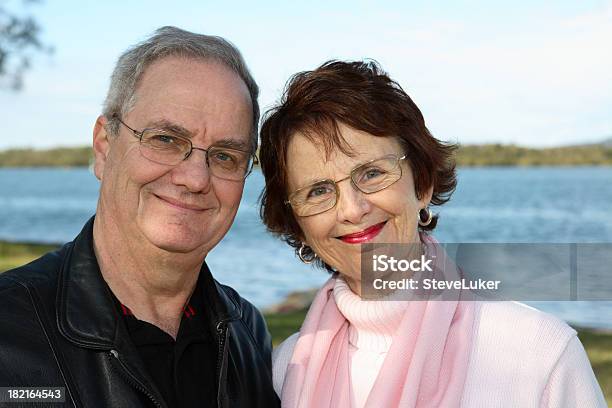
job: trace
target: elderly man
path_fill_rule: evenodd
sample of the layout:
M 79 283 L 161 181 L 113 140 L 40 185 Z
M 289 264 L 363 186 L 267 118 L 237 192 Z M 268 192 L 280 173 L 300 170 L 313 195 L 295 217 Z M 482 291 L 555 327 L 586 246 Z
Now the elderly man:
M 0 275 L 0 387 L 27 387 L 3 397 L 17 403 L 30 396 L 52 403 L 62 391 L 66 406 L 85 407 L 265 407 L 279 404 L 272 387 L 270 368 L 271 341 L 261 314 L 230 288 L 214 281 L 205 263 L 205 257 L 228 231 L 236 214 L 246 179 L 253 165 L 259 112 L 257 100 L 258 89 L 237 49 L 221 38 L 195 34 L 165 26 L 144 42 L 128 50 L 119 59 L 112 76 L 103 114 L 96 121 L 93 133 L 94 171 L 101 184 L 96 216 L 89 221 L 75 240 L 31 263 Z M 51 393 L 34 393 L 31 387 L 43 387 Z

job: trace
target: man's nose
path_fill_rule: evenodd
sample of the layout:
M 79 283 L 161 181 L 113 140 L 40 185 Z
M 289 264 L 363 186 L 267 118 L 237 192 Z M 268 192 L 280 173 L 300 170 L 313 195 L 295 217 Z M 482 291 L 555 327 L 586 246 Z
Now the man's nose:
M 360 191 L 349 181 L 338 185 L 339 195 L 337 198 L 337 218 L 339 222 L 349 222 L 355 224 L 360 223 L 363 217 L 371 211 L 372 205 L 365 194 Z
M 205 150 L 194 149 L 188 158 L 184 160 L 173 169 L 172 178 L 173 183 L 177 185 L 181 185 L 187 188 L 187 190 L 193 193 L 205 193 L 210 189 L 211 183 L 211 178 L 210 169 L 207 163 L 207 154 Z

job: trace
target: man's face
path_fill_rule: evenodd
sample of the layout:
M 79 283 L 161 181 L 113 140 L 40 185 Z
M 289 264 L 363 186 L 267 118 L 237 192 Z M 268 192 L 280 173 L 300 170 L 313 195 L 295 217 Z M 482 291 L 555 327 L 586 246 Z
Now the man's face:
M 129 241 L 145 247 L 150 245 L 172 252 L 187 253 L 194 252 L 206 254 L 220 241 L 232 224 L 242 195 L 244 181 L 227 181 L 211 175 L 206 163 L 205 152 L 195 149 L 189 158 L 174 166 L 154 163 L 141 155 L 138 140 L 126 126 L 121 126 L 118 136 L 108 135 L 101 125 L 97 124 L 94 136 L 94 149 L 96 153 L 95 174 L 101 181 L 100 200 L 96 222 L 112 223 L 113 238 L 125 242 Z M 216 62 L 174 57 L 168 57 L 152 64 L 143 75 L 137 89 L 135 107 L 121 120 L 135 130 L 151 128 L 180 132 L 191 139 L 193 146 L 206 149 L 228 142 L 248 150 L 252 120 L 252 106 L 248 89 L 240 77 L 228 68 Z

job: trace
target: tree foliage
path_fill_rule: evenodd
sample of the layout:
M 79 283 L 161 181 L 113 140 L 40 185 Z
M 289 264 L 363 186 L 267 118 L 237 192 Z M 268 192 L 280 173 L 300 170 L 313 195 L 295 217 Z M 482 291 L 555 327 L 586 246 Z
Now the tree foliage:
M 461 166 L 552 166 L 603 165 L 607 166 L 612 165 L 612 147 L 601 144 L 547 148 L 529 148 L 512 145 L 488 144 L 486 145 L 470 145 L 460 146 L 457 153 L 457 163 Z
M 42 150 L 30 149 L 11 149 L 0 152 L 0 167 L 87 167 L 92 159 L 92 151 L 90 147 L 62 147 Z
M 612 146 L 602 143 L 590 145 L 547 148 L 529 148 L 512 145 L 491 144 L 477 145 L 464 145 L 459 147 L 456 158 L 458 165 L 462 167 L 483 166 L 612 166 Z M 47 149 L 13 149 L 0 151 L 0 167 L 80 167 L 87 166 L 93 161 L 91 147 L 85 146 L 81 147 L 63 147 Z
M 52 52 L 52 48 L 41 41 L 41 30 L 39 24 L 32 15 L 24 12 L 20 13 L 13 10 L 9 10 L 4 3 L 0 3 L 0 88 L 18 90 L 22 88 L 23 84 L 23 75 L 30 67 L 33 56 L 38 53 L 48 53 Z M 23 0 L 24 11 L 27 10 L 29 5 L 38 2 L 35 0 Z

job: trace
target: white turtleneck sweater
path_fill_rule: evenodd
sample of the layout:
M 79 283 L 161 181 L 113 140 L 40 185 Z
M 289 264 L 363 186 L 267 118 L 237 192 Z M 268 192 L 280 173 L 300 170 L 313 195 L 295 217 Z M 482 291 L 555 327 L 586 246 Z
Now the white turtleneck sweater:
M 559 319 L 516 302 L 480 302 L 475 318 L 475 331 L 461 407 L 607 407 L 585 352 L 573 329 Z M 393 336 L 401 321 L 408 302 L 384 301 L 365 301 L 352 292 L 343 279 L 337 279 L 333 291 L 334 299 L 339 309 L 349 322 L 349 351 L 352 407 L 363 407 L 392 342 Z M 299 333 L 295 333 L 273 351 L 273 377 L 275 390 L 280 395 L 286 371 Z
M 350 323 L 348 330 L 349 344 L 349 356 L 351 380 L 352 406 L 357 407 L 364 406 L 378 373 L 391 346 L 393 335 L 399 326 L 408 303 L 399 301 L 364 301 L 357 295 L 353 293 L 347 283 L 342 279 L 337 279 L 333 291 L 334 299 L 340 311 Z

